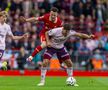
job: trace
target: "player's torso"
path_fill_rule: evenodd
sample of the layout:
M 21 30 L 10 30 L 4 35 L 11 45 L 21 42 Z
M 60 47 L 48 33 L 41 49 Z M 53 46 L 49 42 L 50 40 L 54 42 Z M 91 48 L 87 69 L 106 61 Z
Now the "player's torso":
M 0 38 L 4 38 L 6 36 L 7 32 L 7 26 L 5 25 L 1 25 L 0 23 Z
M 61 25 L 61 19 L 60 21 L 59 17 L 57 17 L 57 21 L 55 22 L 50 21 L 50 18 L 49 20 L 50 15 L 46 15 L 44 22 L 44 27 L 42 31 L 45 32 L 54 28 L 60 27 Z
M 52 35 L 51 44 L 52 42 L 52 47 L 59 48 L 65 47 L 64 46 L 64 44 L 66 41 L 70 36 L 70 34 L 69 34 L 66 36 L 65 37 L 62 33 L 62 30 L 61 29 L 59 30 L 58 31 L 53 37 Z
M 65 37 L 62 33 L 62 30 L 60 30 L 53 36 L 53 40 L 57 43 L 61 43 L 64 42 L 68 39 L 70 35 L 69 34 L 66 36 Z
M 60 23 L 57 19 L 57 22 L 55 23 L 47 19 L 45 23 L 45 29 L 49 29 L 48 30 L 58 27 L 60 27 Z
M 0 46 L 2 50 L 2 47 L 6 46 L 5 45 L 5 40 L 7 32 L 7 26 L 5 25 L 1 25 L 0 23 Z

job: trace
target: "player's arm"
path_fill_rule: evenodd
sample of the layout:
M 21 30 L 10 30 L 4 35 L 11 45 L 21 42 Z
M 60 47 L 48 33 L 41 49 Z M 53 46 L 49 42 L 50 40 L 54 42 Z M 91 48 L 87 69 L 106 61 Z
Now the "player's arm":
M 21 36 L 17 36 L 13 35 L 12 30 L 11 32 L 11 28 L 8 24 L 7 28 L 8 30 L 7 35 L 13 39 L 15 40 L 19 40 L 24 38 L 28 38 L 29 34 L 27 33 L 26 33 Z
M 47 46 L 50 47 L 51 46 L 50 37 L 52 37 L 56 35 L 58 31 L 58 29 L 52 29 L 50 30 L 45 33 L 46 41 Z
M 26 22 L 34 22 L 38 21 L 38 18 L 34 17 L 26 19 Z
M 74 37 L 75 36 L 82 38 L 91 39 L 89 38 L 94 38 L 94 35 L 93 34 L 89 35 L 81 33 L 75 33 Z
M 20 18 L 21 23 L 22 22 L 34 22 L 38 21 L 38 18 L 34 17 L 28 18 L 26 18 L 22 16 Z
M 23 34 L 25 35 L 20 36 L 8 35 L 14 40 L 19 40 L 24 38 L 28 38 L 28 33 Z
M 44 18 L 45 16 L 36 17 L 26 18 L 22 16 L 20 18 L 21 23 L 22 22 L 33 22 L 44 21 Z

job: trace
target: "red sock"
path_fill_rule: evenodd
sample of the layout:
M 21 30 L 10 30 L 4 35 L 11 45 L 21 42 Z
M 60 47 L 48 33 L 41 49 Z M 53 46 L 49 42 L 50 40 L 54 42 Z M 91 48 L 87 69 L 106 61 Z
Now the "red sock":
M 42 46 L 37 46 L 34 51 L 33 50 L 32 57 L 33 57 L 44 48 L 40 47 Z

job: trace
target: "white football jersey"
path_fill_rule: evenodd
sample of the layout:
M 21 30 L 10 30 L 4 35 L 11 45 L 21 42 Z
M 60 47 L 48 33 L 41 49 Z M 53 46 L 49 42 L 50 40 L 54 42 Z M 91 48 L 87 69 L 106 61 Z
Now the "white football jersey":
M 67 36 L 64 36 L 62 33 L 62 27 L 58 28 L 52 29 L 48 31 L 49 36 L 52 36 L 51 41 L 51 46 L 54 48 L 59 49 L 64 47 L 64 44 L 68 38 L 76 34 L 76 32 L 72 30 L 71 29 Z
M 5 43 L 6 35 L 10 35 L 9 36 L 13 35 L 11 29 L 9 25 L 5 23 L 2 25 L 0 22 L 0 49 L 3 50 L 5 49 Z

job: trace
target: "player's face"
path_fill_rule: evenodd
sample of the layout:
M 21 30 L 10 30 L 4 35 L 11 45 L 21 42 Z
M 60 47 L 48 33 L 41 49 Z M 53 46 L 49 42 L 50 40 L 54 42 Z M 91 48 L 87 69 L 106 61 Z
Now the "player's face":
M 0 22 L 3 23 L 6 21 L 7 17 L 5 15 L 1 15 L 3 16 L 0 16 Z
M 56 20 L 57 16 L 57 12 L 55 12 L 51 11 L 50 14 L 51 21 L 55 22 L 54 21 Z
M 69 30 L 62 30 L 62 34 L 65 36 L 67 36 L 69 32 Z

